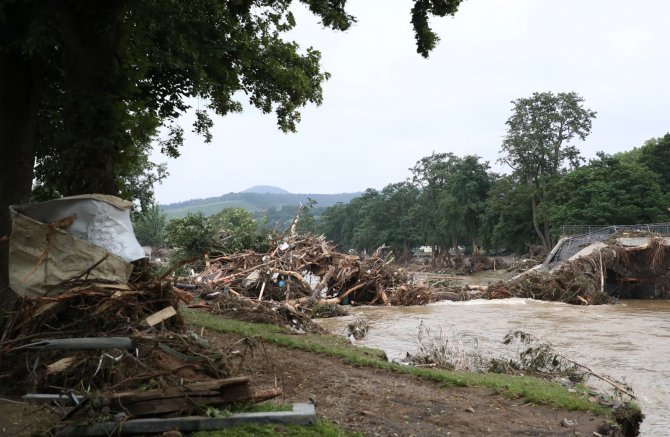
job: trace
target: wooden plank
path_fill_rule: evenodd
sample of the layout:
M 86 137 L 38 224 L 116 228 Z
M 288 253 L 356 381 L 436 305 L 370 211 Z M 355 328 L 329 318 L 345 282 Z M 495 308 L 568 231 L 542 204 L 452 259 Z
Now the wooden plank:
M 149 316 L 145 319 L 147 324 L 150 326 L 153 326 L 177 314 L 177 313 L 173 306 L 171 305 Z
M 141 391 L 129 391 L 114 393 L 109 396 L 111 403 L 127 405 L 141 401 L 179 397 L 192 394 L 197 395 L 208 395 L 206 393 L 211 393 L 211 395 L 219 395 L 222 390 L 237 385 L 245 385 L 249 383 L 251 379 L 249 376 L 243 376 L 231 378 L 208 381 L 194 383 L 177 387 L 171 387 L 163 389 L 156 389 Z
M 50 375 L 62 372 L 70 368 L 72 364 L 76 361 L 76 357 L 70 356 L 71 357 L 66 357 L 48 365 L 46 369 L 46 375 Z
M 246 384 L 229 387 L 224 391 L 216 394 L 219 396 L 202 396 L 195 394 L 175 398 L 163 399 L 155 399 L 134 403 L 130 405 L 123 405 L 123 408 L 133 417 L 140 417 L 158 415 L 181 411 L 189 412 L 198 407 L 205 406 L 215 406 L 226 405 L 248 401 L 253 397 L 250 387 Z

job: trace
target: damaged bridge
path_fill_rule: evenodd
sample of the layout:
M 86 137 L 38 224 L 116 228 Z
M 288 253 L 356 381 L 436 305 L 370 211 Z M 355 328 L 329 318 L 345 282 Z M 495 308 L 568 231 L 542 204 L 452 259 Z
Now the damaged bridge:
M 603 227 L 565 226 L 561 229 L 563 235 L 588 228 L 589 232 L 561 238 L 542 264 L 543 269 L 553 270 L 564 262 L 589 257 L 597 257 L 601 266 L 605 292 L 614 297 L 640 299 L 666 296 L 670 288 L 669 279 L 670 258 L 667 251 L 670 246 L 670 223 L 663 224 L 621 225 Z M 608 249 L 616 256 L 605 256 L 606 260 L 601 259 L 603 251 Z
M 488 298 L 519 297 L 558 301 L 577 304 L 598 304 L 609 303 L 617 298 L 630 299 L 660 298 L 665 299 L 670 298 L 670 224 L 610 226 L 593 229 L 586 233 L 561 238 L 542 264 L 508 281 L 495 284 L 488 289 Z

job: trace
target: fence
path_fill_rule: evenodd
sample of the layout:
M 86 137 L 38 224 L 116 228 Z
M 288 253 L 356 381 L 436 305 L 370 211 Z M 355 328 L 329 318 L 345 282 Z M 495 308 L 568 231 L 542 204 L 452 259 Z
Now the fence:
M 550 253 L 545 260 L 545 265 L 553 264 L 559 261 L 567 259 L 574 255 L 583 248 L 596 241 L 603 241 L 609 238 L 613 234 L 625 231 L 642 231 L 666 236 L 670 236 L 670 223 L 665 223 L 661 224 L 614 225 L 610 226 L 584 225 L 566 225 L 560 227 L 561 239 Z
M 596 225 L 565 225 L 560 227 L 560 237 L 583 235 L 595 233 L 598 234 L 611 234 L 623 231 L 644 231 L 663 235 L 670 236 L 670 223 L 663 223 L 659 224 L 647 224 L 625 225 L 614 225 L 610 226 Z

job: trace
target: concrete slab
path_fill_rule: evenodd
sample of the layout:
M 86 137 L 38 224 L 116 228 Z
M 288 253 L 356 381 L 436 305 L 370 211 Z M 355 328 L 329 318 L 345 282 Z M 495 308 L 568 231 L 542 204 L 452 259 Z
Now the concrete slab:
M 79 437 L 83 436 L 104 437 L 111 435 L 131 435 L 136 434 L 159 433 L 171 430 L 177 430 L 183 432 L 194 432 L 204 430 L 214 430 L 252 423 L 259 424 L 285 424 L 310 425 L 315 423 L 316 417 L 314 405 L 310 403 L 293 403 L 293 411 L 274 412 L 240 413 L 222 418 L 215 418 L 200 416 L 195 416 L 171 418 L 158 418 L 134 419 L 125 421 L 100 423 L 87 426 L 68 426 L 56 434 L 59 437 Z

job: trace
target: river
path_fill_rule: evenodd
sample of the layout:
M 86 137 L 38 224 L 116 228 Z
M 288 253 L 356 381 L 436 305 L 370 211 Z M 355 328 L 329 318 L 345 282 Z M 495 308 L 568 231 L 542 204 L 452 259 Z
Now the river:
M 421 322 L 433 332 L 441 330 L 450 337 L 455 334 L 477 339 L 479 350 L 502 351 L 501 339 L 511 330 L 518 329 L 529 333 L 550 344 L 564 356 L 588 366 L 598 373 L 609 375 L 619 380 L 624 379 L 633 387 L 646 417 L 642 425 L 641 436 L 669 435 L 670 424 L 670 301 L 644 301 L 628 300 L 616 305 L 580 306 L 523 299 L 509 299 L 496 301 L 442 302 L 420 307 L 353 307 L 350 316 L 324 320 L 320 323 L 333 333 L 346 335 L 346 326 L 355 317 L 366 320 L 370 327 L 368 334 L 359 344 L 383 349 L 390 359 L 397 359 L 417 350 L 418 327 Z

